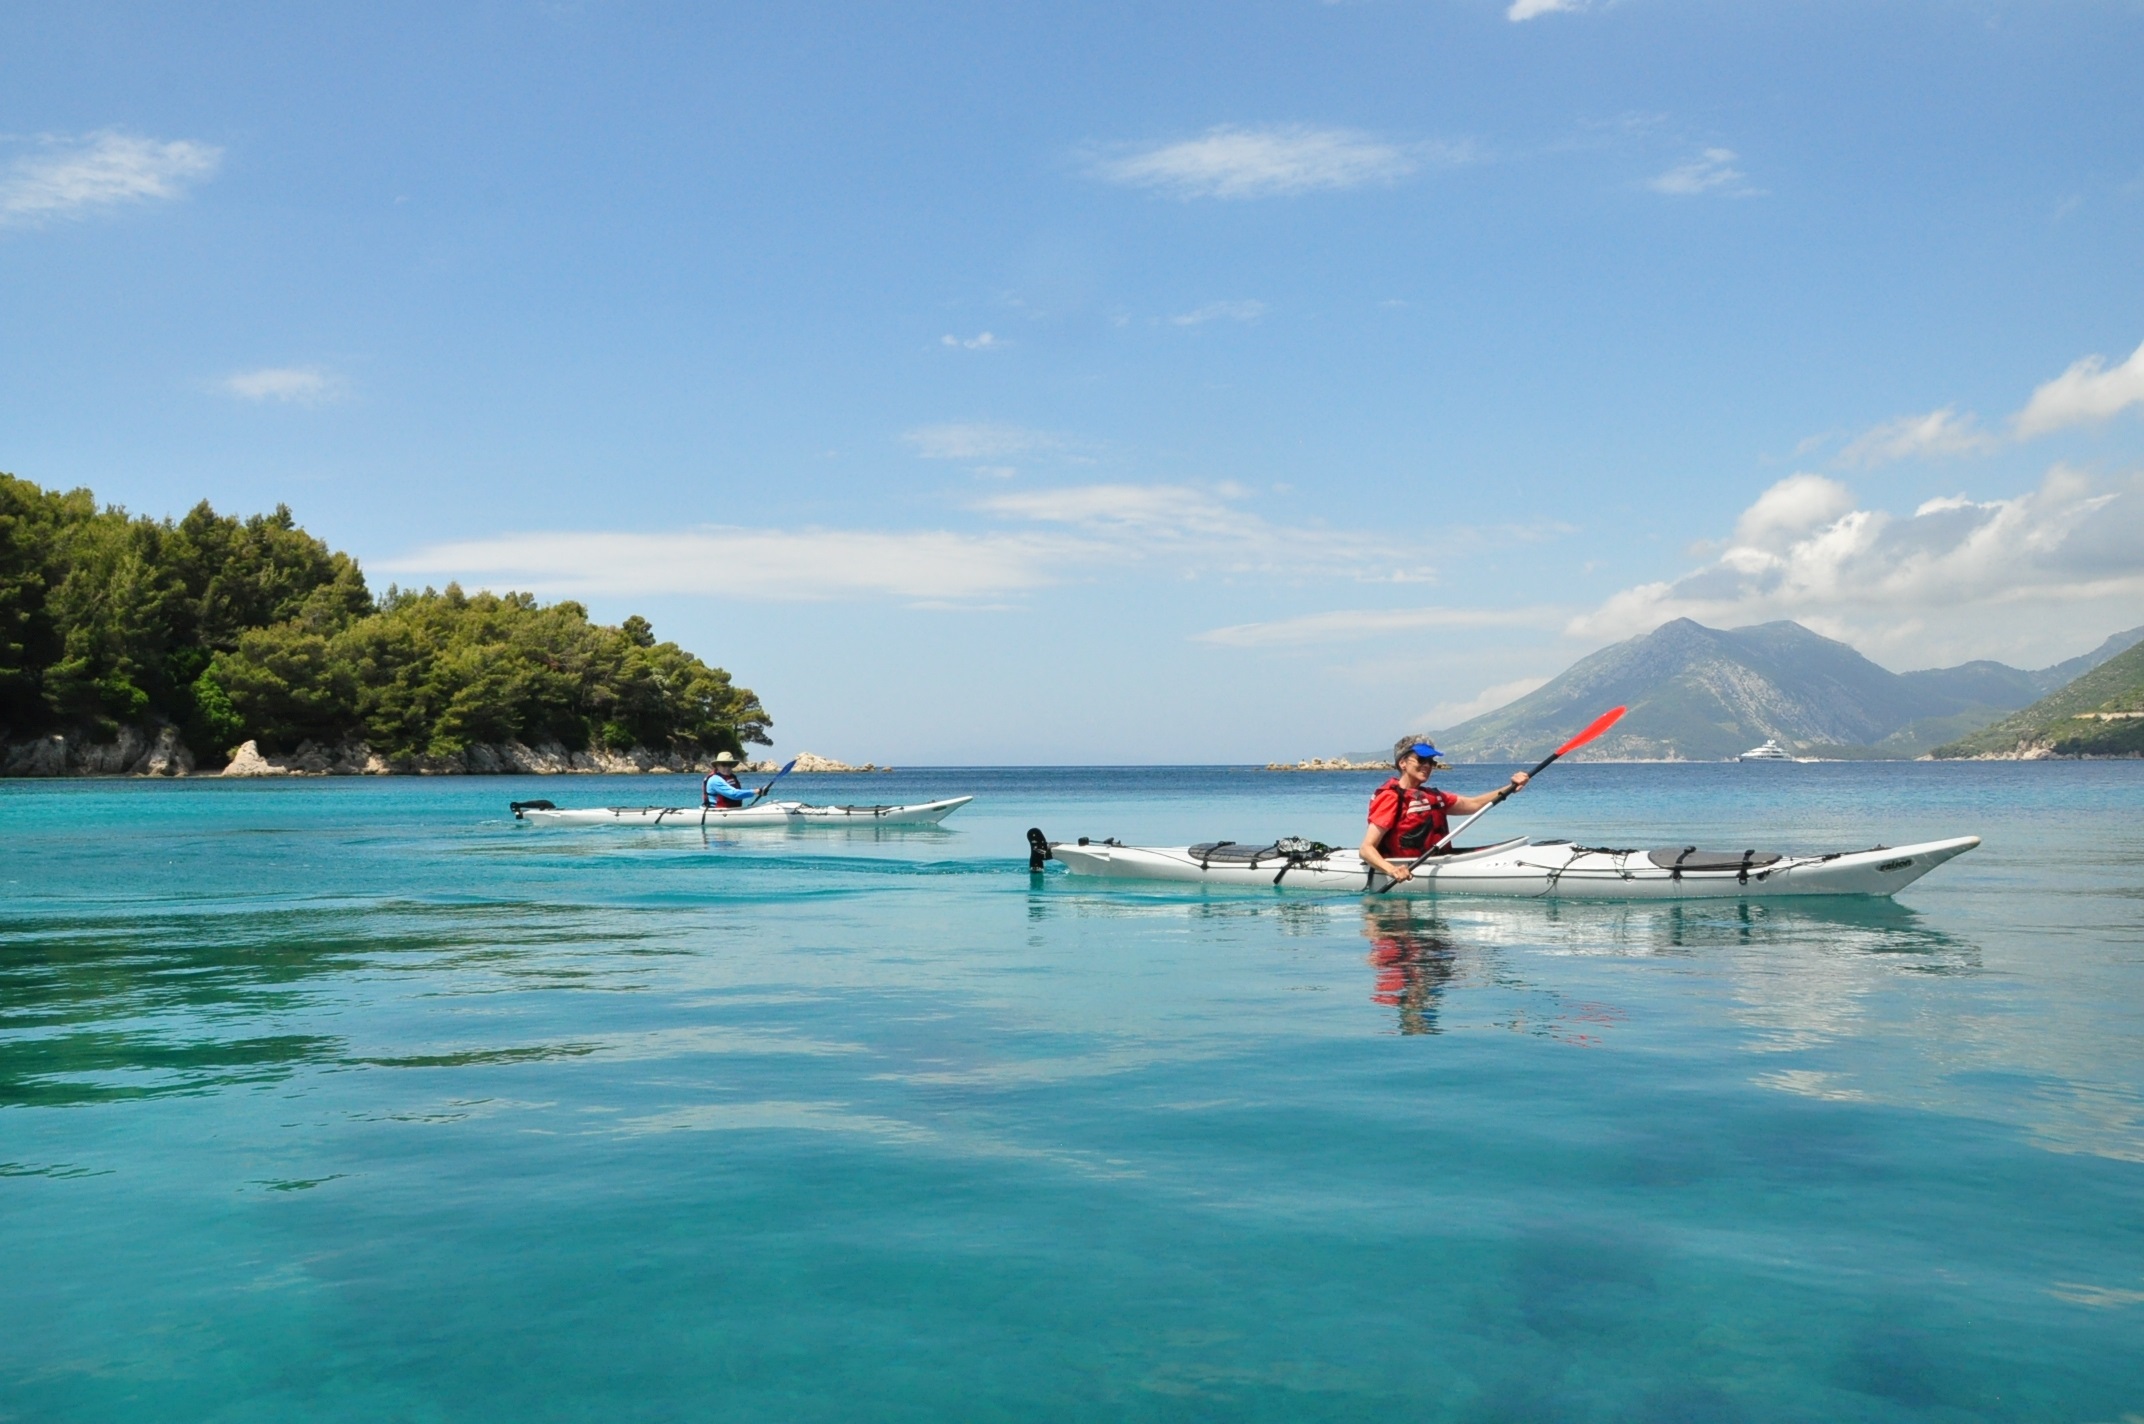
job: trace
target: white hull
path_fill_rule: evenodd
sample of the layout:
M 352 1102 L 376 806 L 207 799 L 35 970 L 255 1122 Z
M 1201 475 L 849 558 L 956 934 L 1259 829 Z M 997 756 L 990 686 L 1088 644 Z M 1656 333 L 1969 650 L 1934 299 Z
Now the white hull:
M 1797 763 L 1801 760 L 1784 749 L 1775 740 L 1768 740 L 1763 744 L 1739 755 L 1733 760 L 1743 763 L 1766 762 Z
M 1250 888 L 1273 888 L 1406 896 L 1469 896 L 1643 900 L 1721 899 L 1794 896 L 1890 896 L 1939 865 L 1981 844 L 1970 836 L 1914 845 L 1821 855 L 1761 857 L 1715 869 L 1716 855 L 1695 858 L 1704 868 L 1663 867 L 1648 851 L 1589 849 L 1558 841 L 1534 843 L 1524 838 L 1434 857 L 1400 885 L 1364 865 L 1356 851 L 1335 849 L 1315 859 L 1275 855 L 1260 864 L 1223 864 L 1194 847 L 1146 848 L 1104 844 L 1051 843 L 1049 852 L 1075 874 Z
M 764 802 L 736 809 L 632 807 L 565 809 L 525 805 L 515 806 L 515 817 L 531 824 L 561 826 L 617 825 L 624 826 L 715 829 L 747 827 L 838 828 L 935 825 L 973 798 L 966 796 L 902 806 L 819 806 L 796 802 Z

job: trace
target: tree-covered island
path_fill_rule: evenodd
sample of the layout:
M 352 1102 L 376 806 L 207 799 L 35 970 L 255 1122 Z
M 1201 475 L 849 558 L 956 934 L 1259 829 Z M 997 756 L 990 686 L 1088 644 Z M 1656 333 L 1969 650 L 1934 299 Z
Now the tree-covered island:
M 645 618 L 597 626 L 578 602 L 539 603 L 531 594 L 394 589 L 375 599 L 354 560 L 297 527 L 287 507 L 243 520 L 218 514 L 204 501 L 179 520 L 133 516 L 81 489 L 61 493 L 0 473 L 0 750 L 13 766 L 28 739 L 108 740 L 148 732 L 182 744 L 203 769 L 221 765 L 247 740 L 270 754 L 314 746 L 366 746 L 377 768 L 465 770 L 479 748 L 512 744 L 566 753 L 654 751 L 680 765 L 767 739 L 770 720 L 754 694 L 674 643 L 657 641 Z

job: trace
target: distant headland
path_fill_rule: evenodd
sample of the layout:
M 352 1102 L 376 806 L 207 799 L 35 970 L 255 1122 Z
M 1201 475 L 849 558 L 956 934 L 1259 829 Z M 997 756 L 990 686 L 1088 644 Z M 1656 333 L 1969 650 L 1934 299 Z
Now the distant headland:
M 236 768 L 234 775 L 678 771 L 704 766 L 715 753 L 768 744 L 771 719 L 755 694 L 674 642 L 658 641 L 646 618 L 599 626 L 578 602 L 539 603 L 531 594 L 390 589 L 375 599 L 354 559 L 298 528 L 288 508 L 240 520 L 201 503 L 179 520 L 133 516 L 81 489 L 61 493 L 0 473 L 0 776 L 185 775 Z

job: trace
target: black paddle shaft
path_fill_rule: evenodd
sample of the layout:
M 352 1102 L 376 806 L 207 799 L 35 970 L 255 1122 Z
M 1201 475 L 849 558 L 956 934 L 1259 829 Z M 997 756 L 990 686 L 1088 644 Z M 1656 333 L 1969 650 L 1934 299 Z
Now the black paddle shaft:
M 1527 773 L 1529 780 L 1537 776 L 1563 754 L 1559 751 L 1551 754 L 1532 767 Z M 1496 800 L 1500 801 L 1507 798 L 1518 788 L 1509 784 L 1496 793 Z

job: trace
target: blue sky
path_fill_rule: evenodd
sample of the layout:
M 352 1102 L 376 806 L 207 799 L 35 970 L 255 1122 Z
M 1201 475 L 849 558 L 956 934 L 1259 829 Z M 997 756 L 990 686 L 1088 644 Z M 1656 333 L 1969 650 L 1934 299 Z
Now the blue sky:
M 605 621 L 636 611 L 764 696 L 780 749 L 911 763 L 1267 760 L 1367 747 L 1495 705 L 1601 645 L 1684 613 L 1721 626 L 1794 616 L 1899 670 L 1985 656 L 2042 666 L 2144 617 L 2144 4 L 1503 4 L 1421 0 L 1148 6 L 651 6 L 590 4 L 12 7 L 0 14 L 0 469 L 156 513 L 291 505 L 305 526 L 361 558 L 374 584 L 462 582 L 580 598 Z

